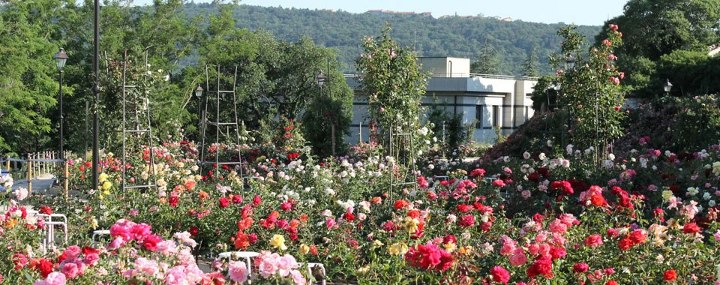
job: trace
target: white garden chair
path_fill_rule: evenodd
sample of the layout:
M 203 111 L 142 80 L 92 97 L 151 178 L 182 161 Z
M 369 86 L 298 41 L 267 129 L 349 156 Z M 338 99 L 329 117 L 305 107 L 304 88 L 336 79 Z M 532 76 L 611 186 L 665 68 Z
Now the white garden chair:
M 43 254 L 47 254 L 47 250 L 52 246 L 53 248 L 55 245 L 55 227 L 62 227 L 64 237 L 63 241 L 66 245 L 68 241 L 68 234 L 67 217 L 63 214 L 37 214 L 37 216 L 45 220 L 43 230 L 44 237 L 43 238 L 43 247 L 42 245 Z

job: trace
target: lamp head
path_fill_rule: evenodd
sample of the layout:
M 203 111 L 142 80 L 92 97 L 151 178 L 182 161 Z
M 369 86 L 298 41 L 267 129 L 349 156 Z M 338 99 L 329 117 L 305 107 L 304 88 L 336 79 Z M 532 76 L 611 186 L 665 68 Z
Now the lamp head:
M 665 92 L 668 93 L 670 92 L 673 86 L 673 84 L 668 80 L 670 79 L 666 79 L 666 81 L 663 87 Z
M 66 62 L 68 58 L 68 56 L 62 47 L 59 50 L 53 57 L 56 61 L 57 63 L 57 67 L 60 72 L 62 72 L 64 68 Z
M 202 94 L 204 90 L 200 85 L 196 88 L 195 93 L 195 95 L 197 98 L 201 98 L 202 96 Z

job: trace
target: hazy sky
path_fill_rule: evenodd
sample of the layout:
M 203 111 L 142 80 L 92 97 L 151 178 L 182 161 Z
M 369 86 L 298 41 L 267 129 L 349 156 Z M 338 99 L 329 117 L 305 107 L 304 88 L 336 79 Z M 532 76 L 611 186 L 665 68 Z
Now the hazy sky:
M 290 8 L 290 7 L 301 8 L 341 10 L 356 13 L 362 13 L 368 10 L 387 10 L 402 11 L 431 12 L 434 17 L 445 15 L 476 15 L 509 17 L 515 20 L 521 20 L 531 22 L 554 23 L 562 22 L 580 25 L 602 25 L 606 20 L 622 14 L 624 5 L 627 0 L 488 0 L 353 0 L 241 0 L 241 4 Z M 135 4 L 144 5 L 152 2 L 152 0 L 134 0 Z M 195 0 L 196 3 L 205 2 L 211 2 L 211 0 Z

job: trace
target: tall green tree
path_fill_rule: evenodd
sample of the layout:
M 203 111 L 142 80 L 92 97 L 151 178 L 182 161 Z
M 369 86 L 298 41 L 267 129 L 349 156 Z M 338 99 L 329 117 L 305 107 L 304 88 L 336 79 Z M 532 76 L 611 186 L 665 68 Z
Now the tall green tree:
M 618 26 L 612 25 L 609 30 L 606 39 L 590 48 L 587 57 L 579 53 L 574 69 L 562 70 L 558 81 L 561 87 L 560 94 L 558 94 L 558 103 L 572 115 L 572 123 L 569 127 L 573 144 L 581 148 L 595 147 L 595 154 L 603 154 L 608 144 L 613 140 L 623 135 L 622 123 L 626 114 L 620 109 L 624 101 L 624 97 L 620 89 L 620 83 L 625 74 L 615 67 L 614 62 L 617 58 L 613 51 L 622 44 L 621 34 L 618 30 Z M 578 53 L 583 41 L 581 37 L 575 30 L 575 26 L 569 26 L 562 29 L 557 33 L 563 38 L 561 54 L 555 57 L 556 62 Z M 596 160 L 601 156 L 595 156 Z
M 616 24 L 622 28 L 623 32 L 622 36 L 625 44 L 617 50 L 619 68 L 627 72 L 629 76 L 627 83 L 628 90 L 644 95 L 662 92 L 661 86 L 665 79 L 656 78 L 654 72 L 654 65 L 662 56 L 667 55 L 677 50 L 685 50 L 703 52 L 707 52 L 709 46 L 717 43 L 720 39 L 720 5 L 717 0 L 630 0 L 625 6 L 623 15 L 608 20 L 602 31 L 595 38 L 598 44 L 604 39 L 611 23 Z
M 416 132 L 420 127 L 420 104 L 426 89 L 427 75 L 421 71 L 415 53 L 410 49 L 400 47 L 398 43 L 390 37 L 391 26 L 387 26 L 377 38 L 368 37 L 363 40 L 363 52 L 357 60 L 358 71 L 362 74 L 361 83 L 362 92 L 368 96 L 370 118 L 380 129 L 381 134 L 384 139 L 392 131 L 397 133 Z
M 56 31 L 58 19 L 62 16 L 65 9 L 62 1 L 56 0 L 26 1 L 2 0 L 0 14 L 0 36 L 3 40 L 0 46 L 0 146 L 0 152 L 14 152 L 18 154 L 37 150 L 42 147 L 42 143 L 47 142 L 47 136 L 54 128 L 49 118 L 51 111 L 57 103 L 58 83 L 56 66 L 52 57 L 58 50 L 59 46 L 54 41 L 58 35 Z M 72 93 L 70 88 L 63 90 L 68 94 Z
M 200 65 L 208 64 L 238 67 L 238 80 L 237 85 L 239 97 L 238 110 L 241 117 L 251 129 L 256 129 L 275 119 L 276 115 L 289 119 L 306 120 L 307 125 L 303 124 L 303 136 L 311 142 L 316 150 L 324 154 L 331 153 L 329 145 L 330 137 L 329 123 L 334 122 L 336 129 L 337 145 L 343 145 L 343 134 L 347 132 L 350 121 L 352 105 L 352 94 L 330 51 L 317 45 L 307 38 L 302 38 L 295 42 L 285 42 L 274 39 L 270 34 L 263 32 L 255 32 L 235 27 L 235 22 L 232 16 L 232 5 L 220 6 L 220 14 L 210 17 L 210 24 L 204 37 L 205 45 L 200 47 Z M 315 79 L 322 69 L 328 79 L 321 91 Z M 204 81 L 204 71 L 194 71 L 190 68 L 187 73 L 192 75 L 188 79 L 201 77 Z M 226 79 L 230 74 L 226 71 L 223 75 Z
M 495 48 L 486 44 L 480 50 L 476 60 L 471 63 L 470 71 L 471 73 L 488 74 L 501 74 L 501 64 L 502 60 L 499 54 Z
M 528 51 L 527 57 L 524 63 L 522 68 L 523 70 L 523 75 L 526 76 L 534 77 L 539 75 L 538 66 L 538 59 L 534 48 L 533 48 Z

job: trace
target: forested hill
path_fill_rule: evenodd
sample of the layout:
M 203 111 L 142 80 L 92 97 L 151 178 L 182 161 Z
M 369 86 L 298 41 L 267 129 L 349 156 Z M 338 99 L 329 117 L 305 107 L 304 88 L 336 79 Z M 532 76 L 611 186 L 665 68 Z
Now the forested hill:
M 363 37 L 371 35 L 378 35 L 386 23 L 390 23 L 393 29 L 392 36 L 402 45 L 414 48 L 422 56 L 446 56 L 470 58 L 474 61 L 483 50 L 494 49 L 499 61 L 499 73 L 510 74 L 523 74 L 523 64 L 528 58 L 530 52 L 534 49 L 540 73 L 544 74 L 551 72 L 548 62 L 548 55 L 559 50 L 560 39 L 555 33 L 563 24 L 547 24 L 518 21 L 506 21 L 483 16 L 469 17 L 450 16 L 435 18 L 429 15 L 370 12 L 360 14 L 338 11 L 266 7 L 239 5 L 234 12 L 237 25 L 253 30 L 265 30 L 271 32 L 278 40 L 295 41 L 304 36 L 312 38 L 317 44 L 336 49 L 347 71 L 354 70 L 354 60 L 360 53 L 360 44 Z M 212 14 L 217 10 L 212 4 L 187 4 L 185 11 L 190 17 Z M 600 30 L 600 26 L 580 26 L 578 30 L 590 41 Z

